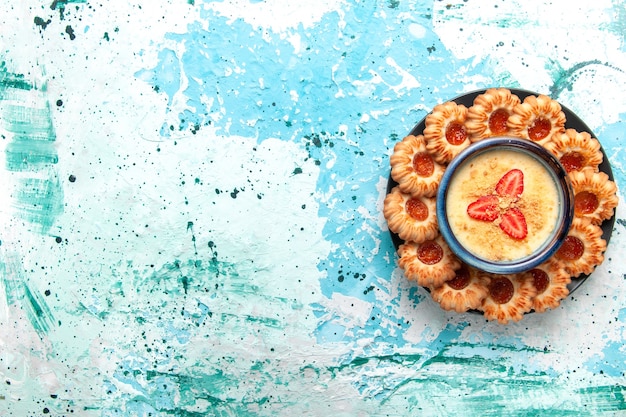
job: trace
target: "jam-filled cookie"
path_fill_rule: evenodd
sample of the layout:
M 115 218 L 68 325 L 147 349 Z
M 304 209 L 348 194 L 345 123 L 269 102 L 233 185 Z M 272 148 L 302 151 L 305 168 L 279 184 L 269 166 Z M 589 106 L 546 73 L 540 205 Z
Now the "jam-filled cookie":
M 406 242 L 399 247 L 398 252 L 400 258 L 398 264 L 402 268 L 407 279 L 417 282 L 419 286 L 428 287 L 438 287 L 455 276 L 455 271 L 460 268 L 460 262 L 450 249 L 441 236 L 437 236 L 434 240 L 428 240 L 422 243 Z
M 465 264 L 461 264 L 461 266 L 456 272 L 454 278 L 437 287 L 431 289 L 431 296 L 444 310 L 453 311 L 460 313 L 480 308 L 482 302 L 487 295 L 487 286 L 489 279 L 485 273 L 477 269 L 471 267 Z
M 502 324 L 506 324 L 512 321 L 516 322 L 522 319 L 525 313 L 529 312 L 532 308 L 532 300 L 537 291 L 532 282 L 531 276 L 527 274 L 512 274 L 500 275 L 490 274 L 490 279 L 487 287 L 488 293 L 480 308 L 483 312 L 486 319 L 491 320 L 496 320 Z
M 470 136 L 470 141 L 475 142 L 489 137 L 509 135 L 510 131 L 507 122 L 515 107 L 521 103 L 520 99 L 508 89 L 504 88 L 490 88 L 475 98 L 472 106 L 469 108 L 466 123 L 466 127 Z
M 438 233 L 438 227 L 436 213 L 436 203 L 434 197 L 417 197 L 404 193 L 396 185 L 385 198 L 383 212 L 390 230 L 398 235 L 402 240 L 409 241 L 413 241 L 418 243 L 428 240 L 434 239 Z
M 538 313 L 542 313 L 549 309 L 554 309 L 560 305 L 560 301 L 569 295 L 569 290 L 567 286 L 571 281 L 571 276 L 564 270 L 564 264 L 553 257 L 540 265 L 525 273 L 532 277 L 532 282 L 537 292 L 535 296 L 532 300 L 532 309 Z
M 545 144 L 545 148 L 555 156 L 561 163 L 567 172 L 578 171 L 586 167 L 591 167 L 595 171 L 599 171 L 599 166 L 603 160 L 603 155 L 601 151 L 601 146 L 598 140 L 594 138 L 587 132 L 579 132 L 573 129 L 567 129 L 564 133 L 554 135 L 552 141 Z
M 403 192 L 418 196 L 422 195 L 429 197 L 433 196 L 437 193 L 437 189 L 445 168 L 434 160 L 433 156 L 427 151 L 424 136 L 420 135 L 417 136 L 409 135 L 399 142 L 394 147 L 394 151 L 390 158 L 391 172 L 391 176 Z
M 426 141 L 427 149 L 440 164 L 446 164 L 452 160 L 457 154 L 470 145 L 469 136 L 465 125 L 468 109 L 464 105 L 449 101 L 444 103 L 436 105 L 431 113 L 426 116 L 425 121 L 424 137 Z
M 607 174 L 603 172 L 595 172 L 592 167 L 587 167 L 579 171 L 573 171 L 569 173 L 569 176 L 575 196 L 574 203 L 575 216 L 580 217 L 586 217 L 590 218 L 592 223 L 599 225 L 605 220 L 613 216 L 615 208 L 618 204 L 617 189 L 616 184 L 610 180 Z
M 590 274 L 594 270 L 596 266 L 602 263 L 604 259 L 604 252 L 606 249 L 606 242 L 602 237 L 603 232 L 600 226 L 593 224 L 590 218 L 580 217 L 575 217 L 571 227 L 563 243 L 554 256 L 564 263 L 564 267 L 567 273 L 572 277 L 576 277 L 582 274 Z
M 513 109 L 513 113 L 509 118 L 507 124 L 513 136 L 529 139 L 543 146 L 550 141 L 554 135 L 559 134 L 565 131 L 565 127 L 566 118 L 559 103 L 545 95 L 530 95 L 525 98 L 523 102 L 518 105 Z

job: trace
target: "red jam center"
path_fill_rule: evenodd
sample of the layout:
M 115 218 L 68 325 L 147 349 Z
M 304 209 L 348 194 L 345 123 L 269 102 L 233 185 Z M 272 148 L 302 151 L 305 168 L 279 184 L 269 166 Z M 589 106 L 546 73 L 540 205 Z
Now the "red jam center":
M 575 152 L 570 152 L 563 155 L 560 159 L 560 161 L 566 171 L 567 172 L 576 171 L 581 169 L 584 165 L 584 157 L 580 153 L 573 151 Z
M 490 115 L 488 123 L 489 128 L 492 133 L 496 135 L 500 135 L 506 133 L 508 130 L 507 123 L 509 116 L 509 112 L 505 109 L 501 108 L 496 110 Z
M 455 277 L 451 280 L 447 282 L 448 286 L 455 290 L 461 290 L 468 286 L 470 282 L 470 276 L 469 271 L 466 266 L 462 266 L 456 273 Z
M 504 277 L 496 277 L 491 280 L 489 287 L 489 293 L 494 302 L 500 304 L 504 304 L 511 300 L 514 294 L 514 286 L 512 282 L 508 279 Z
M 578 214 L 589 214 L 595 212 L 599 205 L 598 197 L 594 193 L 587 191 L 582 191 L 575 195 L 574 205 L 575 213 Z
M 415 154 L 413 158 L 413 168 L 417 175 L 423 177 L 427 177 L 431 176 L 434 171 L 434 162 L 432 158 L 428 153 L 424 152 L 420 152 Z
M 420 245 L 417 252 L 417 256 L 419 260 L 423 263 L 427 265 L 433 265 L 441 261 L 443 257 L 443 250 L 441 246 L 437 243 L 433 241 L 426 241 Z
M 405 203 L 405 208 L 408 214 L 414 219 L 419 221 L 423 221 L 428 218 L 429 212 L 427 205 L 419 199 L 415 198 L 411 198 Z
M 533 285 L 537 290 L 537 294 L 542 294 L 547 288 L 550 282 L 548 274 L 544 271 L 540 269 L 536 268 L 529 271 L 533 278 Z
M 464 125 L 458 122 L 451 122 L 447 127 L 445 132 L 446 140 L 452 145 L 461 145 L 467 138 L 467 133 L 465 129 Z
M 562 245 L 557 252 L 557 256 L 563 260 L 568 261 L 574 261 L 582 257 L 584 250 L 584 245 L 582 241 L 578 238 L 570 235 L 566 237 Z
M 534 141 L 538 141 L 543 139 L 547 137 L 550 132 L 552 127 L 550 121 L 543 118 L 537 118 L 533 123 L 528 129 L 528 134 L 530 139 Z

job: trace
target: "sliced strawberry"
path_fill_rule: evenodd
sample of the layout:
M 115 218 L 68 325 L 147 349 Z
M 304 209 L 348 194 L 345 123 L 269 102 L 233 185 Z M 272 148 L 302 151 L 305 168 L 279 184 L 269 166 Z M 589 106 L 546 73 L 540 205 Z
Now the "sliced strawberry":
M 499 214 L 498 207 L 499 200 L 497 196 L 492 195 L 488 195 L 482 197 L 470 204 L 467 208 L 467 214 L 472 218 L 477 220 L 488 221 L 493 221 L 497 218 Z
M 524 189 L 524 175 L 522 171 L 518 169 L 514 169 L 507 172 L 498 182 L 496 186 L 496 193 L 501 196 L 507 196 L 513 198 L 518 198 L 522 193 Z
M 525 238 L 528 233 L 526 220 L 522 212 L 517 207 L 512 207 L 502 214 L 501 218 L 500 227 L 506 234 L 515 239 L 520 240 Z

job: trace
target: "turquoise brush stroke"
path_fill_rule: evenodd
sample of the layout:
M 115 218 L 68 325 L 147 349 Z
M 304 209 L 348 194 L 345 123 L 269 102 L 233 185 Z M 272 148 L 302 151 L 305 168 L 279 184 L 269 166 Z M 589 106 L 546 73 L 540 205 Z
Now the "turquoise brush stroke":
M 45 83 L 42 87 L 26 81 L 22 74 L 9 72 L 3 61 L 0 65 L 0 126 L 12 136 L 5 149 L 6 169 L 16 175 L 16 187 L 12 194 L 14 199 L 12 203 L 19 217 L 33 225 L 37 232 L 47 233 L 63 210 L 63 189 L 57 173 L 56 165 L 59 159 L 56 147 L 56 136 L 53 125 L 50 106 L 46 96 Z

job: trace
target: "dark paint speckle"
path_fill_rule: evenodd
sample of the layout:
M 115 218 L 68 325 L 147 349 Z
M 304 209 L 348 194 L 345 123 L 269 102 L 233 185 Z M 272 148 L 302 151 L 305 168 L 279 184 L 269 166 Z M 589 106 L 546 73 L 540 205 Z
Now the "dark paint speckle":
M 49 25 L 51 23 L 51 19 L 45 20 L 44 19 L 37 16 L 37 17 L 34 18 L 34 21 L 35 25 L 39 26 L 42 30 L 45 30 L 48 24 Z
M 72 25 L 67 25 L 65 29 L 65 32 L 69 35 L 70 39 L 70 40 L 74 40 L 76 37 L 74 30 L 71 26 Z

